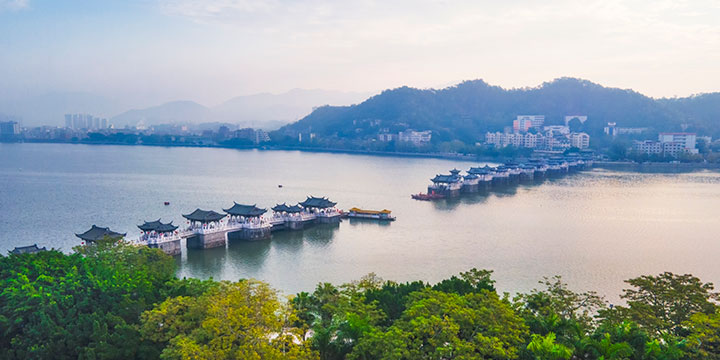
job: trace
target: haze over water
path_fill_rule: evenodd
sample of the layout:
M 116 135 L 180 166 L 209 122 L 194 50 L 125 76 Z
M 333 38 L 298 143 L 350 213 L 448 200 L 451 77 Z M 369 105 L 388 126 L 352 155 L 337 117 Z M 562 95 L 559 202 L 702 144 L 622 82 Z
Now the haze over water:
M 281 202 L 295 203 L 310 195 L 330 197 L 341 208 L 391 209 L 399 220 L 389 225 L 366 222 L 345 221 L 338 226 L 318 226 L 302 232 L 278 232 L 268 242 L 231 242 L 228 248 L 186 251 L 178 259 L 180 276 L 234 280 L 249 277 L 265 280 L 286 293 L 311 290 L 319 282 L 343 283 L 373 272 L 386 279 L 437 281 L 473 267 L 492 269 L 500 291 L 518 292 L 531 290 L 543 276 L 562 275 L 574 290 L 596 290 L 615 302 L 626 278 L 666 271 L 694 274 L 707 282 L 720 283 L 719 242 L 720 174 L 712 171 L 684 174 L 647 174 L 593 170 L 536 185 L 525 185 L 500 193 L 432 203 L 411 200 L 409 194 L 424 191 L 430 177 L 455 167 L 463 170 L 482 164 L 445 160 L 276 151 L 51 144 L 0 144 L 0 251 L 34 243 L 67 251 L 81 242 L 72 234 L 83 232 L 94 224 L 138 236 L 137 224 L 158 218 L 184 225 L 181 215 L 198 208 L 220 211 L 237 201 L 269 208 Z

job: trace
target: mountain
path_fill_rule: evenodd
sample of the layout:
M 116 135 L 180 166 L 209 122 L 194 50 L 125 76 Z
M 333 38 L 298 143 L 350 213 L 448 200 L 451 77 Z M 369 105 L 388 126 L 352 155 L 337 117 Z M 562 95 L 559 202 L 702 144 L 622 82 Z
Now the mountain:
M 467 81 L 440 90 L 403 87 L 385 91 L 359 104 L 350 106 L 325 106 L 317 109 L 303 119 L 282 128 L 274 134 L 276 138 L 285 135 L 288 140 L 300 132 L 311 132 L 320 137 L 340 139 L 372 139 L 383 129 L 395 132 L 406 129 L 433 130 L 433 141 L 459 140 L 471 144 L 482 139 L 486 131 L 502 131 L 503 127 L 511 125 L 517 115 L 546 115 L 546 124 L 562 124 L 566 115 L 588 115 L 588 121 L 583 124 L 583 130 L 593 135 L 601 134 L 604 127 L 608 122 L 616 122 L 619 127 L 647 127 L 662 131 L 679 131 L 687 122 L 689 131 L 702 129 L 715 136 L 720 135 L 720 102 L 718 93 L 679 99 L 654 99 L 631 90 L 604 87 L 586 80 L 571 78 L 560 78 L 534 88 L 506 89 L 488 84 L 481 80 Z
M 110 122 L 117 127 L 122 127 L 126 125 L 134 126 L 141 122 L 146 125 L 173 124 L 199 123 L 212 121 L 212 111 L 207 107 L 191 101 L 173 101 L 157 106 L 141 109 L 136 109 L 127 111 L 111 118 Z
M 219 122 L 244 124 L 251 127 L 277 128 L 288 123 L 295 121 L 311 113 L 315 107 L 326 105 L 346 105 L 358 103 L 366 99 L 371 94 L 365 93 L 345 92 L 317 90 L 294 89 L 284 93 L 275 95 L 266 93 L 253 95 L 236 97 L 212 108 L 214 119 Z
M 285 93 L 276 95 L 267 93 L 244 96 L 238 96 L 213 107 L 208 107 L 189 101 L 176 101 L 148 108 L 127 111 L 112 118 L 111 122 L 117 126 L 135 125 L 141 121 L 146 125 L 153 125 L 173 123 L 181 123 L 196 124 L 205 122 L 228 123 L 251 127 L 274 129 L 303 117 L 311 113 L 314 107 L 327 104 L 342 105 L 352 104 L 366 99 L 369 94 L 338 92 L 334 91 L 294 89 Z

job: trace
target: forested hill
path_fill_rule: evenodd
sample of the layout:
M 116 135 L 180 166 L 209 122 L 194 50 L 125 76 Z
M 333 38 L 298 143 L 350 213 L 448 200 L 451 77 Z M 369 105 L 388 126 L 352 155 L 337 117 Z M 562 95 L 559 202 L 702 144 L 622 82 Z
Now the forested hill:
M 500 131 L 519 115 L 541 114 L 546 116 L 546 124 L 562 124 L 565 115 L 585 115 L 589 117 L 582 129 L 593 135 L 600 134 L 607 122 L 616 122 L 621 127 L 649 127 L 659 131 L 681 131 L 681 124 L 689 124 L 688 131 L 697 130 L 704 134 L 716 136 L 720 133 L 720 93 L 707 94 L 686 98 L 654 99 L 631 90 L 604 87 L 586 80 L 571 78 L 561 78 L 534 88 L 513 89 L 507 90 L 497 86 L 492 86 L 481 80 L 468 81 L 440 90 L 423 90 L 405 87 L 385 91 L 359 104 L 350 106 L 326 106 L 315 109 L 311 114 L 297 122 L 283 127 L 277 134 L 291 135 L 310 131 L 320 137 L 331 137 L 357 139 L 373 137 L 384 128 L 394 132 L 409 128 L 417 130 L 433 130 L 433 140 L 445 141 L 458 139 L 471 144 L 481 138 L 486 131 Z

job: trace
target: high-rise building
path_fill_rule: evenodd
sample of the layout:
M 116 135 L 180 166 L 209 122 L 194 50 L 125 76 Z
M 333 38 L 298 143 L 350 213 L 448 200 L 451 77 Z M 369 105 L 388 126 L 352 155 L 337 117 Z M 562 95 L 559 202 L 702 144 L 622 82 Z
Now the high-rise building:
M 658 139 L 661 143 L 665 143 L 674 142 L 679 143 L 686 149 L 695 149 L 696 145 L 696 141 L 697 135 L 694 133 L 659 133 Z
M 545 119 L 545 115 L 519 115 L 513 122 L 513 131 L 527 132 L 530 128 L 542 129 Z

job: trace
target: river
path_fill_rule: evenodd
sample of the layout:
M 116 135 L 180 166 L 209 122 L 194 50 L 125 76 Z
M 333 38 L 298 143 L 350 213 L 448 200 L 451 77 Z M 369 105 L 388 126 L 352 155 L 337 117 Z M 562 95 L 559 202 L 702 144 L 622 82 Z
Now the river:
M 562 275 L 574 290 L 596 290 L 615 302 L 627 278 L 666 271 L 695 274 L 705 281 L 720 282 L 720 217 L 720 173 L 705 171 L 682 174 L 655 174 L 593 170 L 536 185 L 523 185 L 505 192 L 438 202 L 421 202 L 410 199 L 409 194 L 424 191 L 431 177 L 455 167 L 463 169 L 482 164 L 449 160 L 317 153 L 201 148 L 73 145 L 69 144 L 0 144 L 0 251 L 34 243 L 68 252 L 81 242 L 72 234 L 86 231 L 93 223 L 135 236 L 139 234 L 136 224 L 161 218 L 184 226 L 182 215 L 199 208 L 221 211 L 236 202 L 269 208 L 278 203 L 303 201 L 307 195 L 327 196 L 342 208 L 391 209 L 398 220 L 391 224 L 345 221 L 338 226 L 319 226 L 300 232 L 274 233 L 271 240 L 255 242 L 231 242 L 227 248 L 187 251 L 177 258 L 178 276 L 234 280 L 251 277 L 266 281 L 286 294 L 312 290 L 318 282 L 343 283 L 373 272 L 385 279 L 437 281 L 474 267 L 492 269 L 500 291 L 519 292 L 531 290 L 543 276 Z

